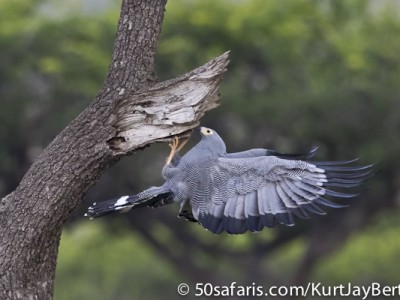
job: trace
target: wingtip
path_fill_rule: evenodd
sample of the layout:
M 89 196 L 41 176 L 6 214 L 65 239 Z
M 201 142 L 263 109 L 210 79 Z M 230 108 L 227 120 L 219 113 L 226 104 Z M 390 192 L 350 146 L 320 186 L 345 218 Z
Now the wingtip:
M 313 158 L 316 154 L 319 149 L 319 146 L 315 145 L 313 145 L 310 149 L 308 153 L 306 158 L 309 159 Z

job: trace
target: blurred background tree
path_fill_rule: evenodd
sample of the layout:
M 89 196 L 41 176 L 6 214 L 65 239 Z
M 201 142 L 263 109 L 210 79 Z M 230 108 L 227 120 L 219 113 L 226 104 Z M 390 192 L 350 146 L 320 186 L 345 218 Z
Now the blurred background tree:
M 158 77 L 163 80 L 192 69 L 226 50 L 231 49 L 231 64 L 222 87 L 222 105 L 203 118 L 203 124 L 215 129 L 224 137 L 231 152 L 259 146 L 286 152 L 304 151 L 314 144 L 321 146 L 316 159 L 346 159 L 360 156 L 362 163 L 381 162 L 381 171 L 369 184 L 369 188 L 346 209 L 330 210 L 328 215 L 306 221 L 298 220 L 296 227 L 267 229 L 257 234 L 215 236 L 196 225 L 176 218 L 177 206 L 141 210 L 133 213 L 90 222 L 82 217 L 89 203 L 122 194 L 133 193 L 161 182 L 161 169 L 169 150 L 166 145 L 156 145 L 120 162 L 106 172 L 101 180 L 88 194 L 81 206 L 73 215 L 63 233 L 57 270 L 55 299 L 144 299 L 177 298 L 176 285 L 185 281 L 193 287 L 195 282 L 228 283 L 272 285 L 309 282 L 366 284 L 372 282 L 399 284 L 400 234 L 399 210 L 400 180 L 400 55 L 400 10 L 398 1 L 347 1 L 295 0 L 289 1 L 235 0 L 170 0 L 158 50 Z M 86 106 L 102 84 L 111 53 L 120 3 L 112 0 L 92 1 L 0 1 L 0 194 L 5 195 L 14 189 L 33 160 L 58 132 Z

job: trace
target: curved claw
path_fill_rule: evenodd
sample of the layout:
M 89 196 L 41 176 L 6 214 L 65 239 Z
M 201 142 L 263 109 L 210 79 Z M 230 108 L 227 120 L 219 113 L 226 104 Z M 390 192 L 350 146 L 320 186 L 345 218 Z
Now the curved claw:
M 189 138 L 184 138 L 182 143 L 180 145 L 179 140 L 180 139 L 176 136 L 175 136 L 172 142 L 167 145 L 171 148 L 171 150 L 169 156 L 168 156 L 166 164 L 168 165 L 171 163 L 173 156 L 174 158 L 175 153 L 179 152 L 185 145 L 187 142 Z
M 171 150 L 169 156 L 168 156 L 166 164 L 168 165 L 170 164 L 173 157 L 177 151 L 178 145 L 179 145 L 179 141 L 178 137 L 175 136 L 175 137 L 172 142 L 167 145 L 171 148 Z

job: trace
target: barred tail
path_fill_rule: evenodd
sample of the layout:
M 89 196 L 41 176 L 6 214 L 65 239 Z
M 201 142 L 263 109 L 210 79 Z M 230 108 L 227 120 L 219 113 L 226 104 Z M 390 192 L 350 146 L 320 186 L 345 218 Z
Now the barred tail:
M 87 213 L 84 214 L 91 219 L 114 213 L 127 212 L 135 208 L 145 207 L 147 206 L 152 207 L 156 207 L 172 203 L 174 195 L 171 190 L 163 186 L 159 187 L 153 187 L 146 190 L 136 195 L 128 196 L 124 196 L 104 201 L 98 202 L 93 203 L 88 209 Z

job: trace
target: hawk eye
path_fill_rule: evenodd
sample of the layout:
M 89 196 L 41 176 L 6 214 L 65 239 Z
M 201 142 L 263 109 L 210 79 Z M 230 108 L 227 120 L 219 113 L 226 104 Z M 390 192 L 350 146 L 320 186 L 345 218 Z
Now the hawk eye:
M 204 135 L 210 135 L 214 134 L 214 131 L 212 129 L 204 127 L 201 127 L 201 133 Z

